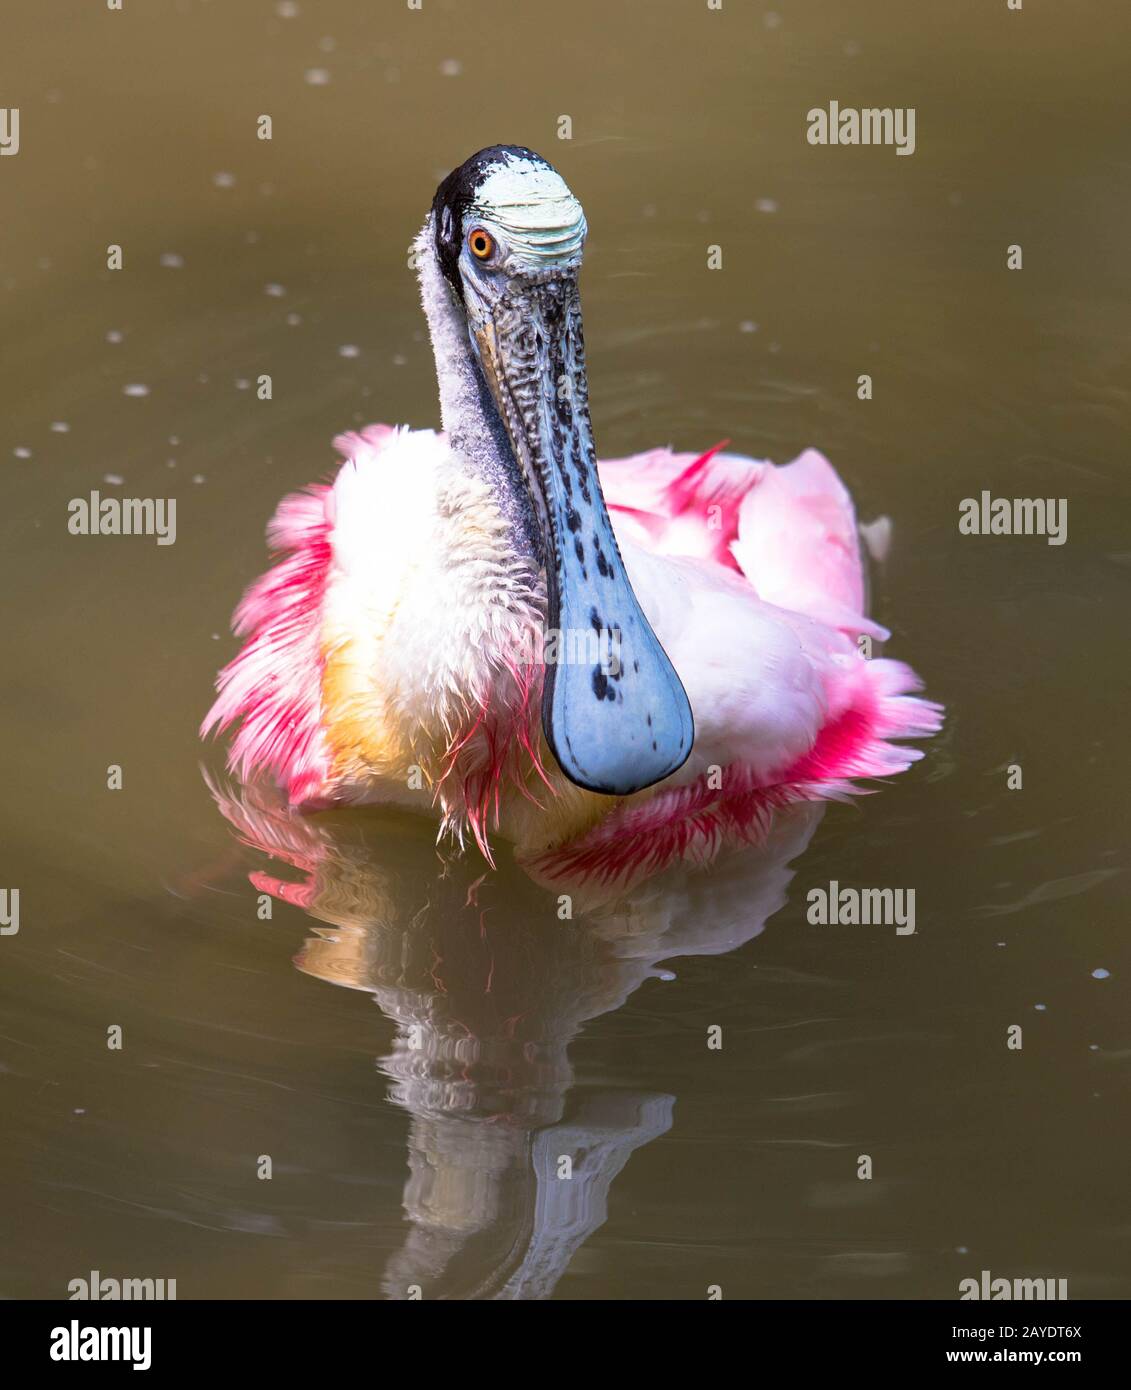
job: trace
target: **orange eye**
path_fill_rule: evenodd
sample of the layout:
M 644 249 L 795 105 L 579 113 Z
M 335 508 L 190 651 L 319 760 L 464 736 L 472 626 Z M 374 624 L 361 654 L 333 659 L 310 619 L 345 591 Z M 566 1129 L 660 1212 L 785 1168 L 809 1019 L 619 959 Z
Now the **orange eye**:
M 490 234 L 484 228 L 475 228 L 469 233 L 468 244 L 473 255 L 480 260 L 485 260 L 490 257 L 494 250 L 495 244 Z

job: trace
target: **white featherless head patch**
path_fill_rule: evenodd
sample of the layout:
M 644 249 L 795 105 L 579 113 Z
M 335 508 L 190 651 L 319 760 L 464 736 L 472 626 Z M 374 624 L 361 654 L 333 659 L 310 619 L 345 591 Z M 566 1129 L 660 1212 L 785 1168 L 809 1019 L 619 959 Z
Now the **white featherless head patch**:
M 551 266 L 574 260 L 580 255 L 587 230 L 586 220 L 581 206 L 559 174 L 546 164 L 509 155 L 492 168 L 476 190 L 470 211 L 493 223 L 505 237 L 511 255 L 539 266 Z

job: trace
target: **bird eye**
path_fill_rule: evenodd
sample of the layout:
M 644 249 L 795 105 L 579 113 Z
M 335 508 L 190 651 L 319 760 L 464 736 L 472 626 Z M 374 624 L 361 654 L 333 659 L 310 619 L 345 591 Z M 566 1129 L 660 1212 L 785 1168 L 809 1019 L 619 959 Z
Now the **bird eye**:
M 491 256 L 495 245 L 494 240 L 484 228 L 475 228 L 469 233 L 468 244 L 473 255 L 480 260 L 485 260 Z

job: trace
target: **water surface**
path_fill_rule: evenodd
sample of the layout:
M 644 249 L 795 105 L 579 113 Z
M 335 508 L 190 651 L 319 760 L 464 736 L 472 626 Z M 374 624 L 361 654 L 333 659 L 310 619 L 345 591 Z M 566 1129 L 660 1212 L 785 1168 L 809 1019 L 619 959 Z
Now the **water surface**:
M 5 609 L 3 884 L 21 890 L 21 932 L 0 940 L 1 1294 L 55 1298 L 86 1273 L 177 1278 L 179 1297 L 426 1297 L 693 1298 L 951 1298 L 969 1273 L 1068 1278 L 1070 1296 L 1128 1297 L 1125 785 L 1128 362 L 1126 18 L 1110 6 L 824 4 L 695 6 L 644 0 L 541 6 L 177 3 L 157 1 L 113 14 L 77 3 L 9 6 L 0 58 L 0 101 L 21 107 L 21 153 L 0 161 L 5 406 L 0 434 Z M 236 598 L 264 564 L 263 526 L 279 496 L 332 468 L 331 436 L 368 420 L 438 424 L 432 369 L 407 252 L 439 178 L 476 148 L 499 140 L 532 145 L 556 162 L 584 203 L 592 233 L 583 284 L 594 426 L 603 453 L 716 444 L 783 462 L 813 444 L 833 459 L 866 517 L 891 516 L 895 543 L 873 586 L 874 613 L 950 714 L 926 761 L 870 798 L 784 817 L 764 847 L 702 876 L 676 875 L 560 923 L 555 899 L 507 862 L 441 861 L 425 823 L 376 813 L 289 823 L 270 802 L 205 784 L 223 760 L 196 740 Z M 805 111 L 830 102 L 917 107 L 916 154 L 807 146 Z M 1069 499 L 1069 542 L 959 536 L 958 503 L 981 492 Z M 178 499 L 177 543 L 68 535 L 67 503 L 90 492 Z M 830 882 L 916 889 L 918 931 L 809 925 L 805 894 Z M 260 891 L 295 883 L 262 921 Z M 273 115 L 273 141 L 255 140 L 259 114 Z M 1024 270 L 1005 270 L 1008 245 L 1023 246 Z

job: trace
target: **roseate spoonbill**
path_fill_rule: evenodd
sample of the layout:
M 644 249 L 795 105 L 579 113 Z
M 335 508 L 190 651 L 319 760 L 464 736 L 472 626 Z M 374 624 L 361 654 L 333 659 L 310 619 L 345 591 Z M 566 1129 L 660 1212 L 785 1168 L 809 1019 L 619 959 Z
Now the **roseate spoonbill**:
M 267 531 L 278 561 L 244 596 L 233 623 L 245 646 L 223 672 L 202 733 L 238 724 L 228 763 L 237 776 L 273 775 L 297 806 L 389 802 L 433 810 L 458 843 L 472 836 L 489 860 L 493 832 L 544 868 L 612 877 L 682 857 L 708 857 L 724 842 L 757 838 L 775 805 L 845 795 L 855 779 L 901 772 L 922 753 L 892 740 L 929 735 L 940 727 L 941 708 L 915 695 L 921 684 L 905 664 L 865 656 L 857 639 L 889 636 L 865 615 L 862 561 L 852 499 L 825 458 L 810 450 L 784 468 L 713 450 L 698 457 L 663 449 L 598 466 L 590 421 L 578 282 L 587 224 L 580 204 L 548 162 L 521 146 L 492 146 L 474 155 L 442 181 L 414 248 L 439 383 L 443 433 L 377 425 L 334 441 L 346 460 L 332 482 L 283 499 Z

